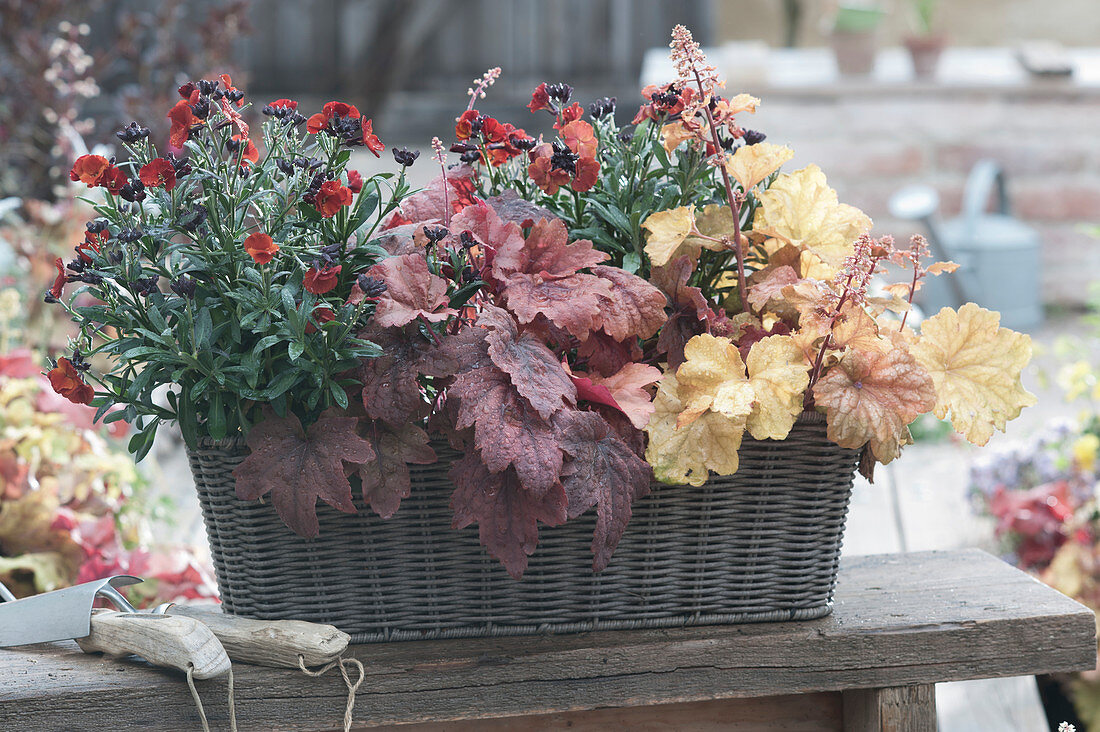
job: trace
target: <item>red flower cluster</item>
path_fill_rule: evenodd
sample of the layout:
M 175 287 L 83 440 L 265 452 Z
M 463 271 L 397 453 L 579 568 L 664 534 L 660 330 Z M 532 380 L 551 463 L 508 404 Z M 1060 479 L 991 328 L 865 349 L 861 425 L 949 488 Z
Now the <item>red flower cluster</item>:
M 377 158 L 384 149 L 384 145 L 373 131 L 372 120 L 363 117 L 358 109 L 353 105 L 336 101 L 330 101 L 323 106 L 322 112 L 313 115 L 307 119 L 307 131 L 312 134 L 326 132 L 342 139 L 346 144 L 354 146 L 359 145 L 366 146 Z
M 582 120 L 574 120 L 564 125 L 561 130 L 562 144 L 542 143 L 531 152 L 528 173 L 539 188 L 552 196 L 562 186 L 569 185 L 575 192 L 586 192 L 594 186 L 598 179 L 600 164 L 596 157 L 597 143 L 592 125 Z
M 657 121 L 664 115 L 669 116 L 678 114 L 694 100 L 696 92 L 690 86 L 681 90 L 671 83 L 663 86 L 651 85 L 644 87 L 641 93 L 648 103 L 642 105 L 630 124 L 638 124 L 647 119 Z
M 522 128 L 518 128 L 510 123 L 503 123 L 491 117 L 482 115 L 475 108 L 464 112 L 456 121 L 455 134 L 457 139 L 461 141 L 469 140 L 479 134 L 484 149 L 479 153 L 475 153 L 473 148 L 465 148 L 476 160 L 484 156 L 492 166 L 498 167 L 529 149 L 535 143 Z
M 127 176 L 123 172 L 104 157 L 99 155 L 81 155 L 74 163 L 70 171 L 70 180 L 79 181 L 89 186 L 107 188 L 112 195 L 117 195 L 119 191 L 128 181 Z

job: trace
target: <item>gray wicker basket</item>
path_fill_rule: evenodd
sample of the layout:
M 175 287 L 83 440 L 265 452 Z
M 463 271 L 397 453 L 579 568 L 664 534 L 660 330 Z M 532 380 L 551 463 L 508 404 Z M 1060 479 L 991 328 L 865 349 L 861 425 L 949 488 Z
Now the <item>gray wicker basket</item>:
M 830 612 L 845 519 L 858 453 L 827 442 L 822 416 L 807 413 L 784 442 L 744 439 L 738 474 L 728 478 L 713 477 L 702 487 L 655 485 L 651 494 L 635 504 L 632 520 L 607 569 L 598 575 L 591 571 L 592 512 L 557 528 L 540 527 L 540 543 L 521 582 L 513 580 L 479 545 L 477 529 L 451 530 L 449 464 L 458 455 L 445 445 L 436 445 L 441 460 L 432 466 L 413 466 L 412 493 L 392 519 L 382 521 L 357 499 L 359 514 L 344 514 L 319 503 L 320 538 L 305 541 L 286 528 L 269 504 L 237 500 L 231 471 L 247 454 L 235 442 L 205 443 L 189 455 L 206 524 L 222 600 L 227 612 L 264 619 L 295 618 L 333 624 L 351 634 L 355 642 L 548 633 L 820 618 Z

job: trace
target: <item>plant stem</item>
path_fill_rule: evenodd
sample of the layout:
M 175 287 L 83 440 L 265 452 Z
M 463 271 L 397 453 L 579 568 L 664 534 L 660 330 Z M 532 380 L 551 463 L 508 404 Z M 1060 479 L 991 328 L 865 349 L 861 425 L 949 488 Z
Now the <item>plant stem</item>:
M 747 298 L 747 289 L 742 248 L 742 240 L 740 226 L 740 205 L 738 199 L 734 196 L 728 172 L 723 164 L 719 167 L 723 180 L 728 204 L 732 214 L 734 227 L 733 248 L 736 258 L 738 279 L 739 295 L 742 312 L 750 313 Z M 721 146 L 717 128 L 708 105 L 704 105 L 703 109 L 706 116 L 716 154 L 721 154 Z M 698 72 L 694 76 L 702 99 L 706 97 Z

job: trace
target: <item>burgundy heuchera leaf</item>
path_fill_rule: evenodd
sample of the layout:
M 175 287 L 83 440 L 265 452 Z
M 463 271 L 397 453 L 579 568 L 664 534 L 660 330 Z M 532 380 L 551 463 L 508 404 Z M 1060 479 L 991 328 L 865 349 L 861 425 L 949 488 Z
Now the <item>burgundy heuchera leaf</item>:
M 606 259 L 607 255 L 594 249 L 590 241 L 583 240 L 570 244 L 564 223 L 558 219 L 550 221 L 540 219 L 524 242 L 511 238 L 496 251 L 493 261 L 492 276 L 503 285 L 503 295 L 509 308 L 523 324 L 531 323 L 541 316 L 583 341 L 595 327 L 602 303 L 613 298 L 614 292 L 608 280 L 578 271 L 583 268 L 593 266 Z
M 420 318 L 433 322 L 438 322 L 458 313 L 448 307 L 447 281 L 429 272 L 426 259 L 420 252 L 387 258 L 368 269 L 368 276 L 385 281 L 387 288 L 378 299 L 373 321 L 379 327 L 401 326 Z
M 455 463 L 449 473 L 456 488 L 451 499 L 451 506 L 454 511 L 453 528 L 462 528 L 478 522 L 480 540 L 492 556 L 499 559 L 513 579 L 520 579 L 538 542 L 538 521 L 550 526 L 561 525 L 567 518 L 567 499 L 562 485 L 557 483 L 540 495 L 524 488 L 514 471 L 491 472 L 475 452 L 469 452 Z
M 366 437 L 376 456 L 375 460 L 360 465 L 358 470 L 365 500 L 378 515 L 385 519 L 394 515 L 403 499 L 410 495 L 411 487 L 409 464 L 427 465 L 436 462 L 436 454 L 429 444 L 428 434 L 418 426 L 410 423 L 394 429 L 375 421 L 366 431 Z
M 649 493 L 652 474 L 650 466 L 616 435 L 601 416 L 592 412 L 565 412 L 558 416 L 563 448 L 570 457 L 563 470 L 562 485 L 568 498 L 568 517 L 573 520 L 595 505 L 598 512 L 592 548 L 594 554 L 593 569 L 599 572 L 606 567 L 632 515 L 632 503 Z
M 370 463 L 375 457 L 371 444 L 356 434 L 358 418 L 323 416 L 305 432 L 298 418 L 291 413 L 283 419 L 268 411 L 262 421 L 252 427 L 246 440 L 252 453 L 234 470 L 237 497 L 243 500 L 255 500 L 268 493 L 277 512 L 286 524 L 299 535 L 309 538 L 316 537 L 319 531 L 315 502 L 319 499 L 341 511 L 355 513 L 350 484 L 345 476 L 343 461 L 358 464 Z
M 457 428 L 461 430 L 474 427 L 474 442 L 487 468 L 493 472 L 501 472 L 512 465 L 526 490 L 541 496 L 556 484 L 562 468 L 562 452 L 554 429 L 516 389 L 506 373 L 492 365 L 460 374 L 448 391 L 448 395 L 459 400 Z
M 362 359 L 358 368 L 357 376 L 362 384 L 361 398 L 367 415 L 374 419 L 382 419 L 393 425 L 400 425 L 421 416 L 426 405 L 417 380 L 420 363 L 430 345 L 416 330 L 414 325 L 406 328 L 371 328 L 359 335 L 379 345 L 383 352 L 378 358 Z
M 530 333 L 519 334 L 517 326 L 511 315 L 499 308 L 488 306 L 478 319 L 478 325 L 487 327 L 488 355 L 496 366 L 508 374 L 517 392 L 527 400 L 543 418 L 548 418 L 566 404 L 575 404 L 577 392 L 565 369 L 551 350 Z
M 635 337 L 646 339 L 655 334 L 666 321 L 665 307 L 666 298 L 663 292 L 643 279 L 618 268 L 600 265 L 592 268 L 592 273 L 611 284 L 612 297 L 601 300 L 601 309 L 594 325 L 602 329 L 616 340 L 621 341 Z

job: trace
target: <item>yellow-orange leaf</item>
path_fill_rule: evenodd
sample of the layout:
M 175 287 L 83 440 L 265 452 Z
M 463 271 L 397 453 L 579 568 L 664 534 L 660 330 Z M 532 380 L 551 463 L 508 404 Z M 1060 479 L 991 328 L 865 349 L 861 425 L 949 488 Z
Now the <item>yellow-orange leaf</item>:
M 646 459 L 653 468 L 656 479 L 667 483 L 701 485 L 707 480 L 710 470 L 722 476 L 734 474 L 738 467 L 738 452 L 744 433 L 746 416 L 730 417 L 716 412 L 706 411 L 691 423 L 681 428 L 677 428 L 677 421 L 684 408 L 679 395 L 679 385 L 675 374 L 667 371 L 661 382 L 654 402 L 655 410 L 646 428 L 648 435 Z
M 703 334 L 691 338 L 684 350 L 685 361 L 677 371 L 680 397 L 685 407 L 678 421 L 679 427 L 689 424 L 707 410 L 718 412 L 727 417 L 747 417 L 754 401 L 754 393 L 746 375 L 745 367 L 737 347 L 727 338 Z
M 761 182 L 774 173 L 785 163 L 793 158 L 794 152 L 788 147 L 762 142 L 752 145 L 746 145 L 737 149 L 732 156 L 727 156 L 726 167 L 728 174 L 740 184 L 743 190 L 747 191 Z
M 932 275 L 937 276 L 944 273 L 953 273 L 959 268 L 959 264 L 949 261 L 939 262 L 934 263 L 927 268 L 927 272 Z
M 866 311 L 862 306 L 847 304 L 842 308 L 840 316 L 834 324 L 832 330 L 832 343 L 839 348 L 850 348 L 867 351 L 884 350 L 890 347 L 891 341 L 879 338 L 879 328 L 877 322 Z
M 804 250 L 802 276 L 826 279 L 842 265 L 844 258 L 852 254 L 854 240 L 871 228 L 872 222 L 863 212 L 851 206 L 838 203 L 836 192 L 827 186 L 825 175 L 817 166 L 811 165 L 792 174 L 781 174 L 767 190 L 759 195 L 760 206 L 755 215 L 753 225 L 756 230 L 765 231 L 770 236 L 780 236 Z
M 694 260 L 698 257 L 699 250 L 698 245 L 685 247 L 685 241 L 696 226 L 694 206 L 683 206 L 674 209 L 653 213 L 643 222 L 642 227 L 649 231 L 645 251 L 654 267 L 663 266 L 675 258 L 686 254 Z
M 661 137 L 662 145 L 668 153 L 672 152 L 684 141 L 695 137 L 695 134 L 690 130 L 686 128 L 682 121 L 678 121 L 664 125 L 661 129 Z
M 1008 420 L 1016 418 L 1023 408 L 1036 404 L 1036 398 L 1022 387 L 1020 376 L 1032 353 L 1030 337 L 999 326 L 999 315 L 968 302 L 957 311 L 945 308 L 921 324 L 921 336 L 912 349 L 917 359 L 931 374 L 936 390 L 935 414 L 942 419 L 949 418 L 954 429 L 975 445 L 985 445 L 997 428 L 1003 431 Z
M 815 384 L 813 392 L 816 404 L 826 408 L 828 438 L 844 448 L 859 448 L 868 443 L 877 461 L 885 464 L 896 458 L 902 447 L 912 441 L 907 425 L 919 415 L 932 409 L 935 404 L 935 393 L 930 376 L 898 339 L 884 352 L 850 351 Z
M 746 360 L 750 384 L 754 393 L 755 401 L 747 421 L 747 428 L 755 439 L 784 439 L 803 410 L 803 394 L 808 384 L 810 365 L 803 356 L 802 351 L 792 337 L 779 335 L 766 337 L 753 345 Z

